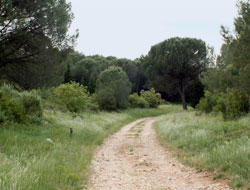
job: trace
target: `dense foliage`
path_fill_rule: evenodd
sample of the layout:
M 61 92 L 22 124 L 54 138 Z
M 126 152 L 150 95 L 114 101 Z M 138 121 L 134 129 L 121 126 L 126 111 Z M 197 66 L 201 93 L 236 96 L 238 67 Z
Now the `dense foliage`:
M 113 110 L 119 108 L 124 108 L 127 106 L 128 102 L 128 98 L 131 92 L 131 85 L 127 76 L 125 72 L 119 67 L 112 66 L 102 72 L 98 78 L 97 83 L 97 90 L 96 92 L 97 96 L 97 100 L 99 104 L 102 109 L 106 109 Z
M 0 0 L 0 71 L 1 77 L 17 83 L 26 89 L 36 88 L 44 86 L 58 85 L 63 79 L 59 77 L 62 75 L 62 63 L 69 48 L 71 48 L 77 36 L 69 36 L 67 32 L 73 18 L 73 15 L 71 11 L 71 5 L 64 0 L 41 0 L 35 1 L 13 0 Z
M 144 91 L 143 89 L 140 93 L 142 98 L 143 97 L 148 103 L 149 105 L 149 107 L 154 108 L 158 107 L 162 102 L 161 95 L 160 93 L 156 93 L 154 89 L 153 88 L 148 91 Z
M 211 92 L 207 91 L 206 90 L 205 97 L 202 98 L 197 106 L 197 109 L 201 111 L 206 113 L 217 112 L 221 112 L 223 115 L 224 119 L 234 119 L 248 113 L 250 105 L 249 98 L 246 94 L 237 90 L 233 89 L 229 89 L 225 92 L 215 91 Z
M 94 93 L 96 89 L 96 81 L 101 72 L 111 66 L 117 66 L 122 68 L 126 73 L 129 79 L 132 88 L 132 92 L 136 92 L 139 93 L 142 89 L 147 90 L 149 89 L 150 85 L 144 73 L 143 64 L 142 59 L 131 60 L 127 59 L 120 59 L 113 57 L 105 57 L 97 55 L 93 56 L 85 56 L 77 52 L 75 52 L 70 54 L 66 62 L 70 65 L 70 74 L 68 68 L 65 74 L 70 75 L 71 79 L 72 80 L 82 84 L 83 85 L 87 86 L 87 88 L 90 93 Z
M 4 85 L 0 87 L 0 122 L 16 122 L 21 123 L 28 122 L 32 122 L 34 119 L 39 118 L 42 116 L 42 109 L 41 100 L 39 96 L 31 92 L 23 92 L 21 93 L 13 89 L 10 85 Z
M 135 108 L 147 108 L 149 107 L 149 103 L 141 96 L 140 96 L 136 93 L 134 93 L 130 95 L 129 98 L 129 103 L 130 107 Z
M 186 92 L 191 82 L 195 80 L 208 64 L 207 53 L 207 49 L 205 43 L 201 40 L 190 38 L 177 38 L 171 38 L 152 47 L 146 58 L 144 59 L 147 72 L 147 75 L 156 89 L 170 94 L 173 93 L 178 92 L 182 100 L 184 110 L 187 109 Z
M 56 101 L 60 104 L 63 105 L 65 105 L 68 110 L 72 112 L 78 112 L 82 111 L 87 108 L 87 103 L 89 98 L 88 95 L 87 91 L 85 87 L 74 82 L 70 83 L 62 84 L 60 86 L 56 87 L 53 93 Z
M 206 112 L 217 111 L 221 112 L 226 119 L 233 119 L 245 114 L 248 113 L 249 109 L 250 85 L 249 87 L 250 71 L 250 40 L 250 26 L 249 28 L 250 20 L 250 1 L 249 0 L 245 1 L 238 1 L 239 14 L 234 23 L 235 29 L 234 28 L 235 33 L 231 34 L 225 27 L 222 27 L 222 35 L 224 39 L 224 43 L 221 48 L 221 54 L 217 58 L 217 62 L 216 66 L 208 68 L 206 72 L 202 73 L 201 78 L 202 82 L 206 88 L 210 92 L 206 92 L 205 98 L 201 100 L 198 106 L 199 110 Z

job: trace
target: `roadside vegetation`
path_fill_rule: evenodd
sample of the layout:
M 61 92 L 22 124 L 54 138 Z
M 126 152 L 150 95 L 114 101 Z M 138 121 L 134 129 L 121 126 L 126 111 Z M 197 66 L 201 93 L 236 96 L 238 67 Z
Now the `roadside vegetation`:
M 171 109 L 175 109 L 176 111 L 160 117 L 155 125 L 160 141 L 169 149 L 173 150 L 173 154 L 177 155 L 182 162 L 196 168 L 198 172 L 204 170 L 215 171 L 215 178 L 230 179 L 230 185 L 235 188 L 250 189 L 250 128 L 249 124 L 250 120 L 249 116 L 242 117 L 237 120 L 229 121 L 224 121 L 223 116 L 220 114 L 213 115 L 201 114 L 193 110 L 186 111 L 182 111 L 180 106 L 171 106 Z
M 102 143 L 105 138 L 117 131 L 126 124 L 136 119 L 143 117 L 156 116 L 167 113 L 169 107 L 163 106 L 152 109 L 144 109 L 136 108 L 117 111 L 116 112 L 96 111 L 87 110 L 79 112 L 68 112 L 68 104 L 67 100 L 63 106 L 61 102 L 50 110 L 48 100 L 43 99 L 42 102 L 47 102 L 48 107 L 44 110 L 42 115 L 35 115 L 32 119 L 18 120 L 12 116 L 19 112 L 20 107 L 7 107 L 12 110 L 7 115 L 1 103 L 2 113 L 6 119 L 0 123 L 0 166 L 1 170 L 0 175 L 0 189 L 20 189 L 31 190 L 35 189 L 39 190 L 50 189 L 82 189 L 87 182 L 88 170 L 95 148 Z M 29 116 L 29 114 L 25 115 L 25 109 L 21 108 L 23 110 L 17 118 L 24 118 L 22 116 Z M 16 102 L 16 99 L 11 98 L 6 102 Z M 70 128 L 72 128 L 74 134 L 70 134 Z M 15 92 L 10 86 L 11 92 Z M 56 104 L 59 99 L 55 99 Z M 2 89 L 8 87 L 4 86 Z
M 250 0 L 239 0 L 237 4 L 238 14 L 235 19 L 233 32 L 222 25 L 221 32 L 224 42 L 221 48 L 220 55 L 216 56 L 213 49 L 200 39 L 174 37 L 152 46 L 148 54 L 134 60 L 116 58 L 111 56 L 107 57 L 99 55 L 86 56 L 82 53 L 75 51 L 74 46 L 78 36 L 78 31 L 72 35 L 67 34 L 74 15 L 71 11 L 71 4 L 63 0 L 29 1 L 25 3 L 14 0 L 2 0 L 0 11 L 0 189 L 21 189 L 25 190 L 34 189 L 82 189 L 87 180 L 89 165 L 95 148 L 102 143 L 105 138 L 117 131 L 124 125 L 138 118 L 168 114 L 160 118 L 156 125 L 161 140 L 168 145 L 172 144 L 174 149 L 178 150 L 182 158 L 190 164 L 201 169 L 205 168 L 216 172 L 218 178 L 232 178 L 231 185 L 238 188 L 245 187 L 249 189 L 250 173 L 249 137 L 250 85 L 250 42 Z M 165 102 L 182 103 L 184 111 L 178 106 L 173 105 L 161 106 Z M 193 106 L 188 112 L 188 105 Z

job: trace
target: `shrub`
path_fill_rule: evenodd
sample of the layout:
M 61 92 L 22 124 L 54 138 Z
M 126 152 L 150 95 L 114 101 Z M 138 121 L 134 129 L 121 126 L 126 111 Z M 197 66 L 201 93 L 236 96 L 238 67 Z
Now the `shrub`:
M 162 103 L 161 95 L 158 92 L 157 94 L 153 88 L 151 89 L 149 90 L 151 91 L 145 91 L 143 90 L 140 92 L 141 96 L 142 97 L 148 102 L 149 106 L 150 107 L 155 108 Z
M 93 111 L 97 112 L 98 110 L 99 112 L 99 106 L 97 100 L 96 94 L 92 94 L 90 97 L 87 105 L 87 109 Z
M 248 113 L 250 104 L 249 103 L 249 97 L 244 93 L 233 89 L 227 91 L 227 97 L 225 100 L 225 105 L 226 109 L 222 111 L 224 119 L 234 119 L 239 117 L 247 113 Z
M 85 87 L 75 82 L 71 82 L 71 83 L 62 84 L 59 86 L 55 88 L 53 93 L 56 98 L 56 101 L 60 104 L 64 106 L 71 112 L 79 112 L 84 110 L 85 108 L 86 110 L 88 99 L 89 99 L 87 91 Z
M 249 98 L 245 93 L 237 91 L 238 90 L 233 89 L 229 89 L 225 92 L 227 93 L 215 91 L 213 92 L 206 91 L 205 93 L 205 97 L 201 99 L 199 103 L 196 108 L 200 111 L 203 112 L 207 113 L 214 112 L 220 112 L 223 114 L 223 118 L 226 119 L 234 119 L 239 117 L 247 113 L 248 113 L 250 104 L 249 99 Z
M 129 96 L 129 103 L 131 107 L 136 108 L 147 108 L 149 107 L 149 103 L 142 97 L 138 96 L 138 94 L 136 93 L 132 94 Z
M 114 91 L 110 88 L 103 88 L 105 89 L 100 89 L 97 94 L 97 101 L 101 109 L 107 110 L 112 111 L 110 110 L 115 110 L 117 107 L 116 99 L 114 95 Z
M 22 102 L 24 106 L 25 110 L 25 113 L 28 115 L 40 117 L 42 116 L 42 111 L 41 98 L 37 95 L 33 94 L 29 92 L 23 92 L 21 95 Z
M 196 109 L 202 112 L 209 113 L 211 113 L 213 111 L 213 107 L 216 106 L 217 103 L 216 98 L 214 93 L 207 91 L 205 91 L 205 96 L 202 98 L 201 99 L 199 103 L 197 104 Z
M 2 121 L 20 122 L 30 121 L 29 119 L 32 117 L 41 117 L 42 115 L 42 110 L 41 101 L 39 96 L 31 93 L 32 92 L 19 92 L 13 89 L 13 87 L 9 85 L 4 85 L 0 87 L 0 101 L 1 115 L 0 113 L 2 119 L 0 119 Z
M 26 120 L 25 109 L 22 103 L 20 98 L 3 97 L 2 96 L 0 105 L 2 110 L 3 110 L 6 117 L 8 121 L 19 122 L 24 122 Z
M 5 115 L 4 111 L 1 110 L 1 106 L 0 109 L 0 123 L 1 123 L 7 120 L 6 116 Z

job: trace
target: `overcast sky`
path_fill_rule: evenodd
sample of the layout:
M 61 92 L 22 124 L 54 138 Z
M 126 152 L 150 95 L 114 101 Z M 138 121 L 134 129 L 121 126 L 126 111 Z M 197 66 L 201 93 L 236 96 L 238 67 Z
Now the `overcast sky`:
M 80 35 L 77 41 L 76 50 L 86 55 L 92 55 L 97 54 L 105 56 L 115 56 L 119 58 L 125 58 L 134 59 L 147 54 L 151 46 L 172 37 L 193 37 L 201 39 L 211 46 L 215 48 L 216 53 L 219 53 L 220 47 L 223 41 L 220 32 L 220 25 L 224 25 L 233 29 L 233 25 L 234 19 L 237 15 L 236 0 L 68 0 L 72 5 L 72 11 L 75 17 L 70 29 L 71 32 L 79 28 Z

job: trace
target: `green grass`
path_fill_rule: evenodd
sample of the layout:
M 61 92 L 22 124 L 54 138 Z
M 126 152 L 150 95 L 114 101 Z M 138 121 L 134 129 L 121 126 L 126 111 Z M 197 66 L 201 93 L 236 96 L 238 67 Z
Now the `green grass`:
M 0 127 L 0 189 L 9 190 L 55 190 L 59 189 L 66 190 L 73 190 L 83 189 L 87 182 L 89 171 L 88 171 L 94 150 L 98 145 L 102 144 L 103 140 L 111 134 L 117 131 L 126 124 L 136 119 L 144 117 L 157 116 L 171 111 L 173 109 L 169 106 L 162 106 L 157 109 L 129 109 L 117 112 L 98 112 L 100 113 L 87 112 L 77 115 L 67 113 L 48 111 L 44 112 L 44 117 L 42 124 L 29 126 L 21 124 L 5 124 Z M 73 127 L 73 136 L 71 137 L 69 131 Z M 46 141 L 47 138 L 51 139 L 54 143 Z
M 229 177 L 231 180 L 231 186 L 237 188 L 250 189 L 250 120 L 249 116 L 240 119 L 236 121 L 223 121 L 222 117 L 218 116 L 199 115 L 194 111 L 185 111 L 173 112 L 165 116 L 161 116 L 155 124 L 161 142 L 169 148 L 172 148 L 179 158 L 185 163 L 197 168 L 200 172 L 204 168 L 208 170 L 215 171 L 216 175 L 215 178 L 222 178 Z

